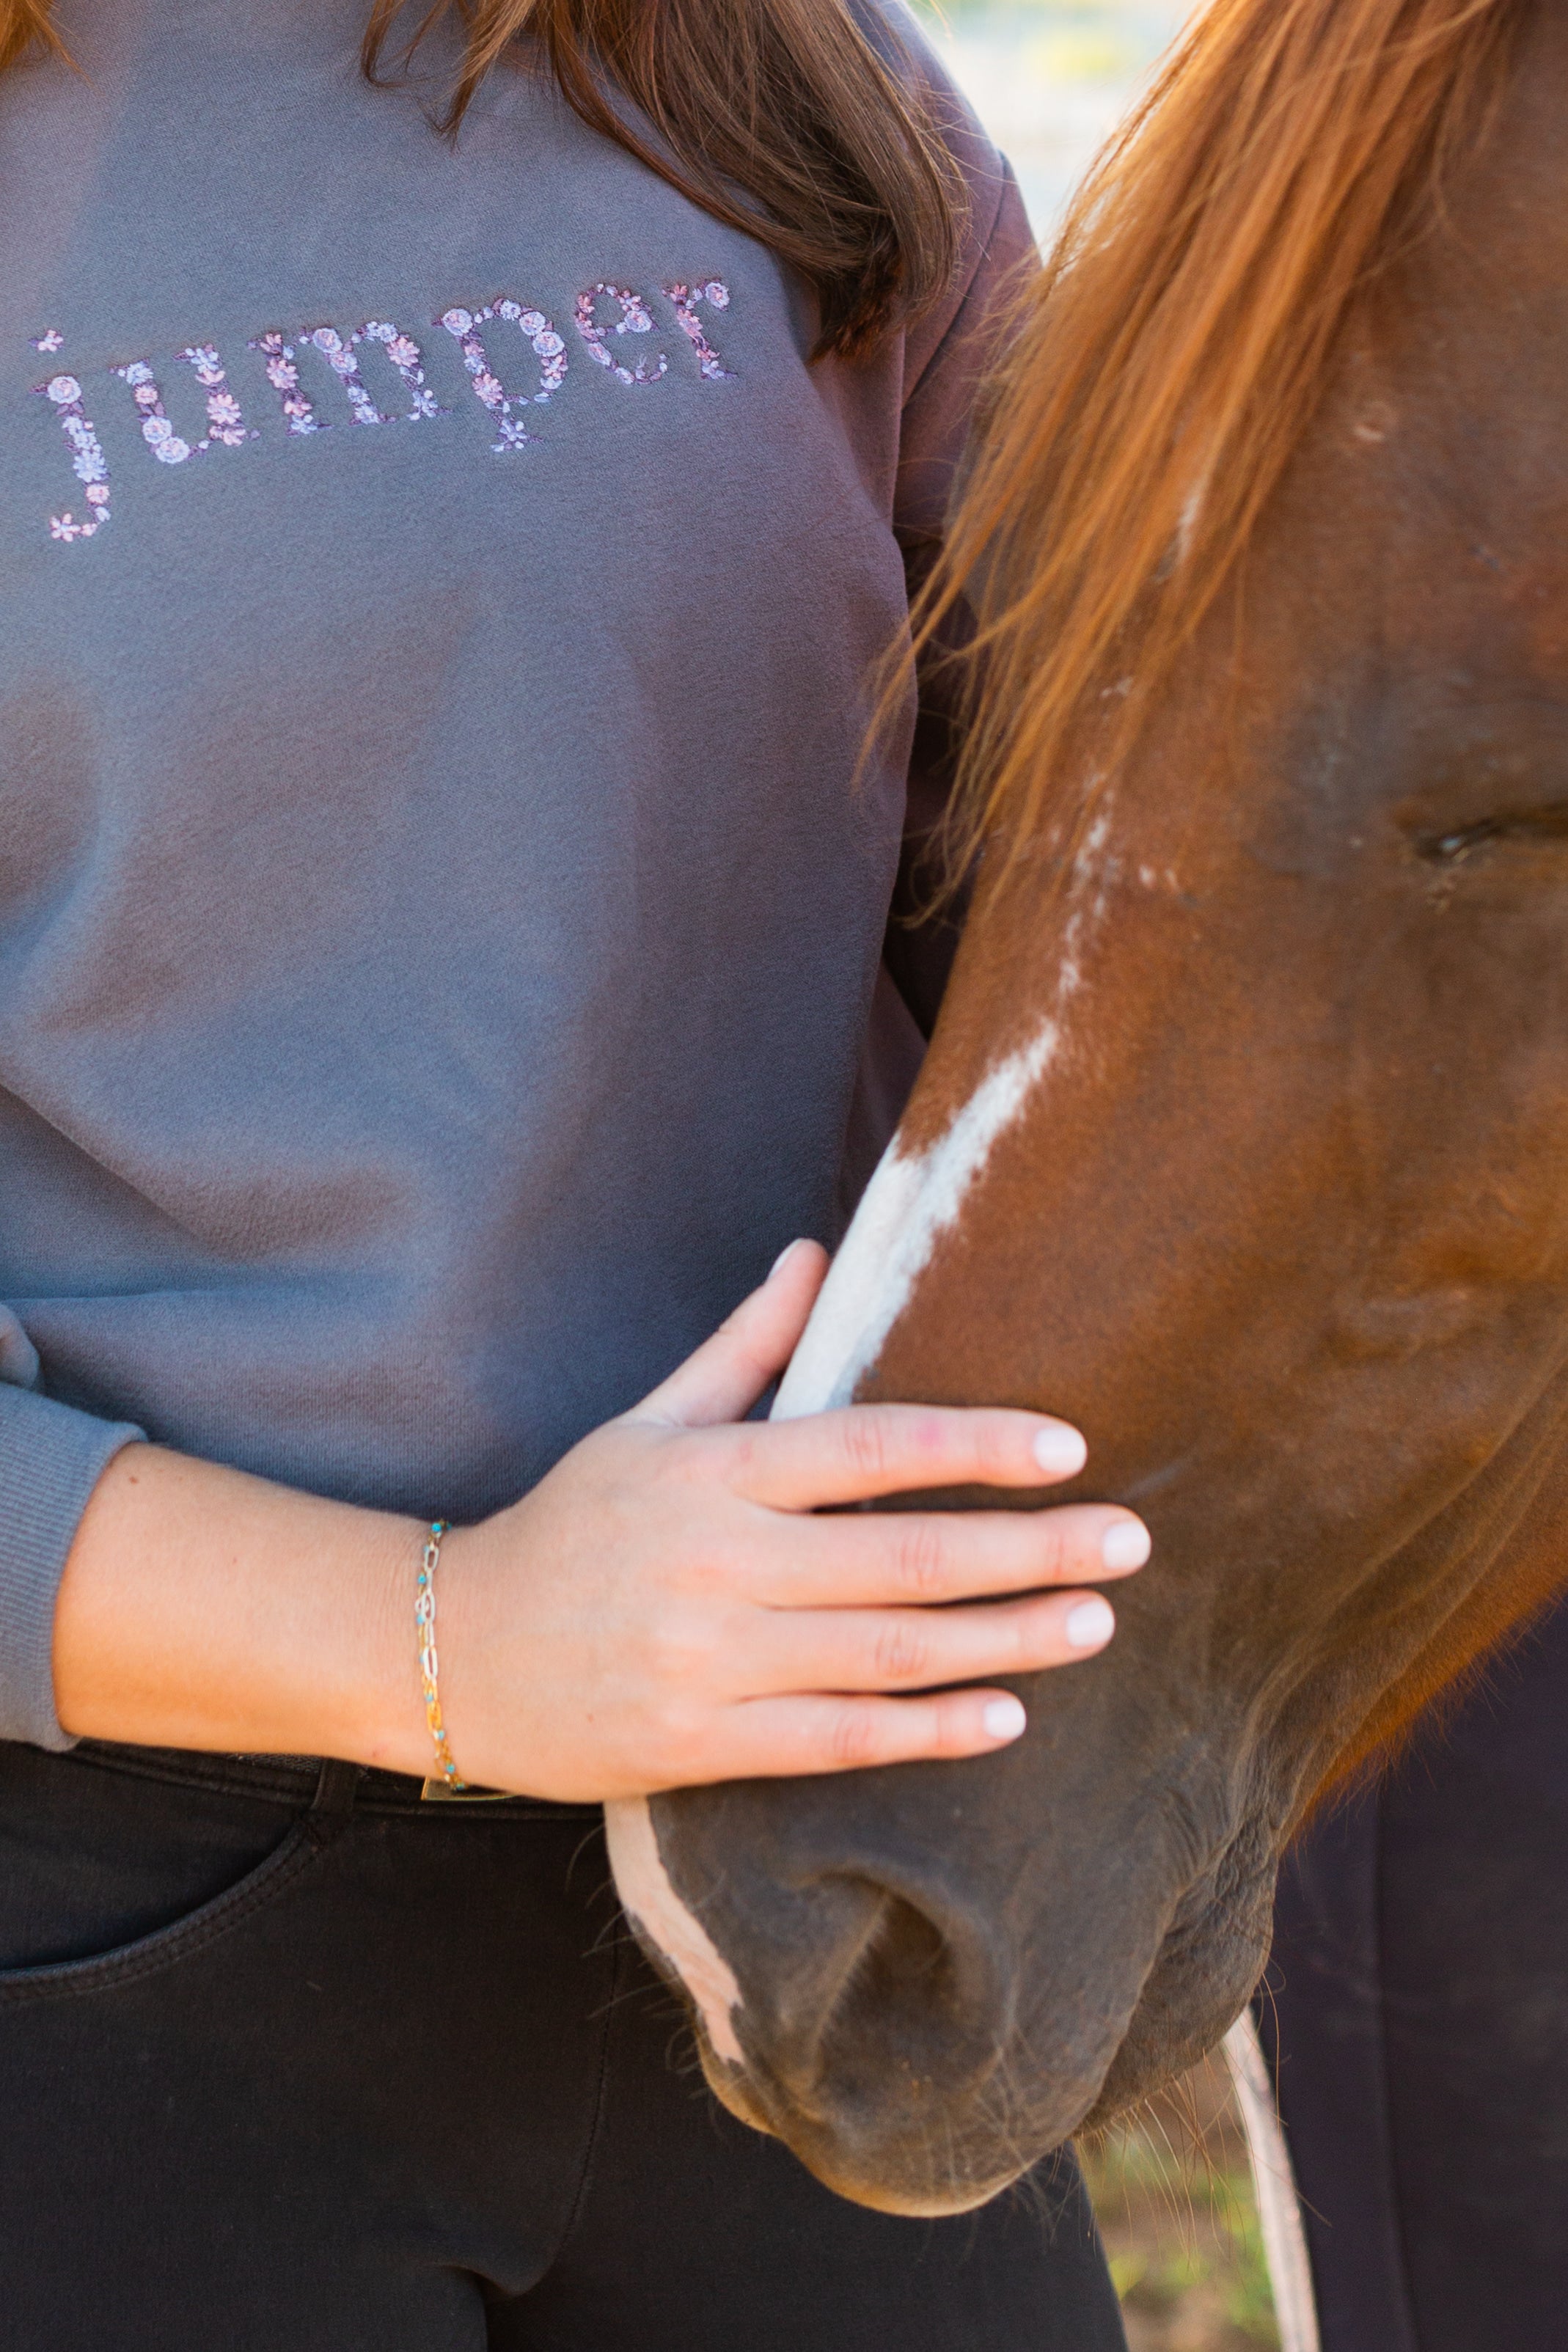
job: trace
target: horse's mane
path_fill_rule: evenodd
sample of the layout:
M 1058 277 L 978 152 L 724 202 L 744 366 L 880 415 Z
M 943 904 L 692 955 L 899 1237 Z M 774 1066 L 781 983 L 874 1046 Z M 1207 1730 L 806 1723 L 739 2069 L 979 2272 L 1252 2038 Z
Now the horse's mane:
M 1445 163 L 1479 131 L 1501 81 L 1505 42 L 1526 0 L 1210 0 L 1172 51 L 1147 97 L 1101 156 L 1076 200 L 994 388 L 987 426 L 918 627 L 930 637 L 965 595 L 978 622 L 970 647 L 976 689 L 954 811 L 959 851 L 1026 842 L 1047 811 L 1082 811 L 1093 784 L 1124 752 L 1184 647 L 1237 568 L 1259 514 L 1321 397 L 1348 316 L 1367 282 L 1436 215 Z
M 63 59 L 67 55 L 63 42 L 52 20 L 52 0 L 6 0 L 0 7 L 0 72 L 4 72 L 34 50 L 42 50 Z

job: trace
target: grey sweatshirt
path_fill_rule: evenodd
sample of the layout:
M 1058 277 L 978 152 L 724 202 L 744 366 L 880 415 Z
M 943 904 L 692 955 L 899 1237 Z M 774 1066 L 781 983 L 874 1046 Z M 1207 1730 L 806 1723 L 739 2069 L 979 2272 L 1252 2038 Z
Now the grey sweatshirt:
M 0 83 L 0 1736 L 64 1746 L 51 1685 L 52 1610 L 72 1531 L 105 1462 L 138 1433 L 326 1496 L 461 1521 L 501 1507 L 698 1343 L 797 1232 L 827 1235 L 858 1068 L 861 1128 L 875 1129 L 914 1029 L 878 971 L 906 827 L 907 739 L 855 781 L 873 661 L 903 623 L 907 561 L 930 552 L 962 440 L 987 311 L 1029 243 L 1016 191 L 972 123 L 954 129 L 973 205 L 963 278 L 939 311 L 863 365 L 809 365 L 812 301 L 764 248 L 708 217 L 570 115 L 547 82 L 520 71 L 493 76 L 454 146 L 432 132 L 416 88 L 372 90 L 356 72 L 365 0 L 78 0 L 62 23 L 82 69 L 32 63 Z

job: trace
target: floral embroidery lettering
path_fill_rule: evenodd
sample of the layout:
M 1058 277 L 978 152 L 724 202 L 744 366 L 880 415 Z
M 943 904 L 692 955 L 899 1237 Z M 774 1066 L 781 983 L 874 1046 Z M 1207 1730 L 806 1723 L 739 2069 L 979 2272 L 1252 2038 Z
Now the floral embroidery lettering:
M 608 331 L 618 336 L 652 331 L 654 321 L 642 298 L 632 291 L 602 281 L 578 294 L 574 306 L 576 327 L 593 358 L 626 385 L 654 383 L 667 373 L 668 356 L 660 352 L 655 369 L 640 359 L 630 370 L 614 359 L 605 341 Z M 595 323 L 596 305 L 602 297 L 617 302 L 623 314 L 610 331 Z
M 533 439 L 511 411 L 529 403 L 542 404 L 561 385 L 568 370 L 564 343 L 545 314 L 506 298 L 474 313 L 458 306 L 447 310 L 436 320 L 458 342 L 473 391 L 495 421 L 499 436 L 491 448 L 495 455 L 523 446 Z M 540 361 L 540 390 L 531 394 L 508 394 L 492 366 L 479 327 L 495 318 L 516 324 Z
M 246 428 L 240 406 L 228 386 L 225 369 L 215 346 L 203 345 L 184 348 L 178 356 L 193 367 L 206 395 L 207 436 L 192 445 L 180 436 L 168 417 L 152 364 L 143 359 L 110 370 L 131 386 L 142 436 L 152 455 L 163 464 L 181 464 L 195 454 L 205 454 L 215 445 L 237 448 L 255 436 Z
M 297 341 L 321 353 L 343 390 L 354 425 L 366 425 L 434 418 L 446 414 L 426 383 L 422 352 L 417 342 L 390 321 L 372 320 L 347 335 L 330 324 L 300 331 Z M 262 353 L 267 375 L 276 389 L 291 434 L 303 434 L 332 429 L 316 415 L 312 402 L 300 388 L 297 350 L 282 332 L 272 331 L 253 341 L 249 347 Z M 383 349 L 408 394 L 411 404 L 405 419 L 398 420 L 380 411 L 362 376 L 355 350 L 369 341 Z
M 458 342 L 475 394 L 494 418 L 500 437 L 492 445 L 492 454 L 503 454 L 508 448 L 521 447 L 531 439 L 520 421 L 510 416 L 511 402 L 490 366 L 487 351 L 472 313 L 462 308 L 452 308 L 437 320 Z
M 301 385 L 299 353 L 307 348 L 324 361 L 342 389 L 353 424 L 424 421 L 448 415 L 427 383 L 420 343 L 390 320 L 371 320 L 350 334 L 328 324 L 305 330 L 267 330 L 247 346 L 259 354 L 291 436 L 330 430 Z M 494 454 L 523 447 L 536 438 L 525 427 L 526 408 L 545 404 L 562 388 L 569 370 L 566 344 L 545 312 L 507 297 L 477 310 L 448 308 L 435 321 L 458 343 L 468 382 L 495 430 Z M 175 354 L 194 373 L 204 395 L 206 430 L 199 441 L 184 438 L 168 415 L 152 362 L 141 358 L 109 369 L 130 387 L 143 443 L 160 465 L 177 466 L 216 446 L 234 449 L 261 436 L 247 422 L 216 346 L 198 341 Z M 668 354 L 661 350 L 627 365 L 619 338 L 650 334 L 656 324 L 646 299 L 633 289 L 599 280 L 574 298 L 574 323 L 591 359 L 627 386 L 655 383 L 668 373 Z M 109 468 L 78 376 L 61 372 L 33 389 L 53 406 L 71 450 L 73 470 L 84 487 L 84 509 L 48 517 L 51 538 L 67 545 L 93 535 L 110 518 Z M 707 337 L 698 315 L 700 305 L 715 313 L 728 310 L 732 298 L 723 280 L 671 281 L 662 287 L 707 382 L 734 381 Z M 482 330 L 495 320 L 518 328 L 538 366 L 537 389 L 510 391 L 494 367 Z M 378 345 L 409 400 L 405 419 L 381 412 L 361 373 L 357 350 Z M 34 349 L 53 358 L 67 339 L 53 326 L 33 340 Z M 615 304 L 620 315 L 601 324 L 600 305 Z
M 236 449 L 258 435 L 245 425 L 241 406 L 228 385 L 226 370 L 215 346 L 206 344 L 185 347 L 178 356 L 193 368 L 205 393 L 209 432 L 195 447 L 204 453 L 215 444 Z
M 402 381 L 411 401 L 407 422 L 434 417 L 448 413 L 438 405 L 432 392 L 426 387 L 421 347 L 411 338 L 390 322 L 371 320 L 356 332 L 354 343 L 368 340 L 380 345 Z
M 362 379 L 353 348 L 362 338 L 357 332 L 346 341 L 334 327 L 324 325 L 305 331 L 304 339 L 322 353 L 339 380 L 351 406 L 354 425 L 374 426 L 392 421 L 378 410 Z
M 712 381 L 734 381 L 732 373 L 725 369 L 707 339 L 696 314 L 696 305 L 701 301 L 716 311 L 727 310 L 730 299 L 729 289 L 716 278 L 691 287 L 679 282 L 666 285 L 664 290 L 675 309 L 678 322 L 693 345 L 704 378 Z
M 100 525 L 110 520 L 110 490 L 107 464 L 92 422 L 84 412 L 82 387 L 76 377 L 61 373 L 34 390 L 52 404 L 72 451 L 72 470 L 84 486 L 87 513 L 79 520 L 71 509 L 48 518 L 51 539 L 67 544 L 94 535 Z M 52 328 L 34 341 L 34 348 L 51 356 L 63 345 L 64 337 Z
M 301 435 L 325 429 L 315 417 L 312 404 L 300 389 L 294 347 L 286 341 L 281 331 L 269 331 L 250 341 L 247 347 L 261 353 L 268 380 L 279 393 L 281 408 L 291 434 Z
M 159 388 L 149 362 L 140 361 L 113 368 L 111 372 L 132 386 L 143 438 L 155 459 L 171 466 L 185 462 L 192 454 L 191 445 L 176 434 L 165 411 Z

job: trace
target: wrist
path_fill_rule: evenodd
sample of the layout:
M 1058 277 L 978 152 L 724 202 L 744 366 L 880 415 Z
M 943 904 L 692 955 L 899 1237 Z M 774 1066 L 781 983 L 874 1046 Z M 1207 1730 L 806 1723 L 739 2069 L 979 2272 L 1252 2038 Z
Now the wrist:
M 418 1537 L 415 1522 L 329 1502 L 153 1446 L 134 1446 L 110 1462 L 83 1516 L 63 1577 L 55 1619 L 54 1667 L 59 1719 L 70 1734 L 136 1744 L 224 1751 L 331 1754 L 410 1770 L 425 1769 L 417 1738 L 423 1729 L 413 1637 L 413 1598 Z
M 309 1752 L 338 1755 L 374 1767 L 424 1777 L 432 1769 L 421 1692 L 416 1614 L 418 1563 L 428 1527 L 412 1518 L 366 1513 L 355 1547 L 356 1558 L 341 1596 L 326 1596 L 311 1711 L 324 1735 Z

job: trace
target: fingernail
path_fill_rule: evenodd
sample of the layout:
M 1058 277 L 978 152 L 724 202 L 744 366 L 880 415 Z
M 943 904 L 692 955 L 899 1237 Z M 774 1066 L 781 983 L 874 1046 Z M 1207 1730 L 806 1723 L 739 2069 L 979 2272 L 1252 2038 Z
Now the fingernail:
M 788 1260 L 802 1244 L 802 1238 L 797 1238 L 785 1246 L 776 1258 L 769 1271 L 767 1280 L 771 1281 L 781 1270 Z
M 1041 1469 L 1052 1475 L 1064 1477 L 1073 1475 L 1083 1467 L 1087 1458 L 1087 1445 L 1080 1433 L 1068 1425 L 1052 1423 L 1037 1432 L 1033 1441 L 1034 1456 Z
M 983 1711 L 983 1726 L 986 1734 L 999 1743 L 1010 1741 L 1020 1736 L 1026 1727 L 1026 1709 L 1015 1696 L 1000 1696 L 988 1701 Z
M 1065 1621 L 1065 1633 L 1068 1643 L 1073 1648 L 1086 1650 L 1102 1647 L 1114 1632 L 1115 1621 L 1112 1610 L 1103 1599 L 1096 1597 L 1080 1601 L 1069 1611 Z
M 1108 1570 L 1131 1570 L 1142 1566 L 1151 1555 L 1152 1542 L 1146 1528 L 1134 1518 L 1113 1522 L 1104 1532 L 1101 1542 L 1102 1561 Z

